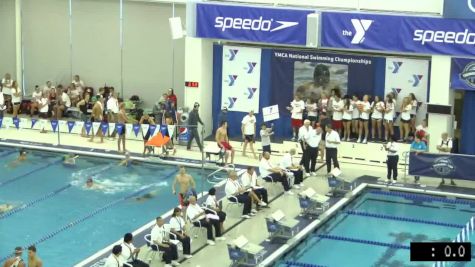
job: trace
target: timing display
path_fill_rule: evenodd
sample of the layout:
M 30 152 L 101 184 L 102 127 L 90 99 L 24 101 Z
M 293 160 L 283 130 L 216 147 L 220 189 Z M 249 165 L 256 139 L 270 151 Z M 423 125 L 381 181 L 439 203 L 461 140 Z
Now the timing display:
M 413 261 L 471 261 L 471 243 L 467 242 L 460 243 L 442 242 L 414 242 L 410 244 L 410 260 Z

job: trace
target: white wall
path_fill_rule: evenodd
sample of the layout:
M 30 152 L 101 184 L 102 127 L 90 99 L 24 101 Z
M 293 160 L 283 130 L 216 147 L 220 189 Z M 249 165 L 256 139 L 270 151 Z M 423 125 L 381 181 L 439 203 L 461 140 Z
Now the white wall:
M 15 44 L 16 46 L 15 23 L 15 0 L 0 0 L 0 78 L 6 73 L 10 73 L 14 78 L 16 75 L 16 51 Z

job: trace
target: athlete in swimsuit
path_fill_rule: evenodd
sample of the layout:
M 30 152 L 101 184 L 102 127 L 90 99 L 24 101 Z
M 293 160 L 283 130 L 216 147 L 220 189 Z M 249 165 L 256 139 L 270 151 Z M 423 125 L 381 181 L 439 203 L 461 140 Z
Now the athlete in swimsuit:
M 21 247 L 16 247 L 14 253 L 15 256 L 11 258 L 10 258 L 4 263 L 3 267 L 27 267 L 21 257 L 23 251 Z
M 36 248 L 33 244 L 32 246 L 28 247 L 28 267 L 41 267 L 43 266 L 42 261 L 37 255 L 36 252 Z
M 172 190 L 173 194 L 177 194 L 176 187 L 177 182 L 180 186 L 180 190 L 178 195 L 180 204 L 183 206 L 187 206 L 188 202 L 188 198 L 191 196 L 197 196 L 195 188 L 196 186 L 195 182 L 192 176 L 186 173 L 184 166 L 181 166 L 179 172 L 180 173 L 176 176 L 174 181 L 172 185 Z
M 220 148 L 224 148 L 225 152 L 225 164 L 226 166 L 228 162 L 228 158 L 229 154 L 228 151 L 230 151 L 231 157 L 231 162 L 229 163 L 233 164 L 234 158 L 234 150 L 229 143 L 229 139 L 227 133 L 227 123 L 228 122 L 224 121 L 220 124 L 222 125 L 217 129 L 215 139 L 217 143 Z

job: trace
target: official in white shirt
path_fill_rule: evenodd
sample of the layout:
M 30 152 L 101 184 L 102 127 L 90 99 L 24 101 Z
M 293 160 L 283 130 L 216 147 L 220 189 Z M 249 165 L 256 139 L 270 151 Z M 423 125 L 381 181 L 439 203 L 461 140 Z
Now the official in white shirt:
M 311 129 L 307 134 L 305 138 L 307 145 L 307 149 L 308 151 L 307 155 L 308 157 L 305 166 L 307 174 L 309 171 L 313 177 L 316 175 L 316 166 L 318 155 L 319 145 L 322 139 L 322 130 L 319 126 L 315 129 Z
M 442 133 L 441 138 L 441 140 L 437 146 L 437 150 L 440 152 L 438 153 L 447 154 L 452 152 L 453 145 L 453 142 L 451 138 L 450 139 L 448 133 L 444 132 L 446 133 Z M 456 186 L 456 184 L 452 178 L 450 178 L 451 180 L 451 185 Z M 442 180 L 440 184 L 443 185 L 445 184 L 445 180 L 443 177 Z
M 107 259 L 103 267 L 123 267 L 124 263 L 124 262 L 121 256 L 122 250 L 122 246 L 120 245 L 115 245 L 112 250 L 112 252 Z
M 270 182 L 277 182 L 275 181 L 281 182 L 284 188 L 284 191 L 288 194 L 292 195 L 294 193 L 290 191 L 290 183 L 286 172 L 282 169 L 278 167 L 275 167 L 270 161 L 270 155 L 268 152 L 264 152 L 261 160 L 259 166 L 259 170 L 262 178 L 267 181 Z
M 284 154 L 281 160 L 280 167 L 292 173 L 294 177 L 294 185 L 292 185 L 296 188 L 300 188 L 300 185 L 303 181 L 303 170 L 301 166 L 294 163 L 294 157 L 296 153 L 296 149 L 292 148 L 288 152 Z M 306 168 L 308 168 L 308 163 L 310 159 L 307 159 L 305 163 L 304 163 Z M 307 175 L 309 176 L 310 171 L 308 169 Z M 311 148 L 307 147 L 307 151 Z
M 213 186 L 211 189 L 209 189 L 207 198 L 205 202 L 205 205 L 208 209 L 204 211 L 209 214 L 214 214 L 215 212 L 218 216 L 220 225 L 221 233 L 224 233 L 224 222 L 226 219 L 226 213 L 222 211 L 221 203 L 217 201 L 216 196 L 216 190 Z
M 121 244 L 122 248 L 122 252 L 121 254 L 123 261 L 127 262 L 129 264 L 134 267 L 148 267 L 149 265 L 142 261 L 138 260 L 138 256 L 140 251 L 140 248 L 136 248 L 133 243 L 133 235 L 130 233 L 126 233 L 123 239 L 123 243 Z
M 268 193 L 266 189 L 258 184 L 257 179 L 257 175 L 255 171 L 255 168 L 251 166 L 248 166 L 246 172 L 244 172 L 241 176 L 241 183 L 244 188 L 250 188 L 257 195 L 260 200 L 267 204 L 268 202 Z
M 4 111 L 6 108 L 3 92 L 0 91 L 0 118 L 3 118 L 3 115 Z
M 195 226 L 206 228 L 207 232 L 207 245 L 215 245 L 213 233 L 213 226 L 215 230 L 216 240 L 224 240 L 224 237 L 221 236 L 221 230 L 219 222 L 219 217 L 217 218 L 211 214 L 206 214 L 204 209 L 198 205 L 195 197 L 191 196 L 189 199 L 189 204 L 186 210 L 186 216 L 193 224 Z
M 299 164 L 302 165 L 304 165 L 307 160 L 308 156 L 307 146 L 306 142 L 306 138 L 305 138 L 310 130 L 312 129 L 310 120 L 306 119 L 303 126 L 299 128 L 298 136 L 298 140 L 301 146 L 302 152 L 303 153 Z M 308 171 L 307 174 L 309 173 Z
M 243 152 L 242 156 L 246 156 L 247 143 L 248 144 L 249 144 L 250 149 L 255 159 L 257 159 L 257 156 L 254 150 L 254 149 L 253 145 L 255 141 L 256 127 L 257 118 L 254 116 L 254 112 L 252 109 L 243 119 L 241 123 L 241 128 L 242 136 L 244 141 Z
M 169 234 L 168 230 L 164 226 L 164 220 L 160 217 L 156 217 L 156 223 L 152 229 L 151 234 L 152 250 L 158 250 L 164 252 L 163 257 L 164 262 L 165 260 L 165 267 L 173 266 L 177 266 L 180 264 L 177 262 L 178 258 L 178 253 L 177 246 L 169 241 Z M 191 258 L 191 255 L 187 254 L 185 257 Z M 184 254 L 185 252 L 185 245 L 184 247 Z
M 185 225 L 186 225 L 185 221 L 182 217 L 182 210 L 178 207 L 174 209 L 172 216 L 169 221 L 171 232 L 176 235 L 176 239 L 180 241 L 182 244 L 184 257 L 187 258 L 191 258 L 191 240 L 187 233 L 185 231 Z M 175 236 L 171 235 L 170 234 L 170 238 L 175 238 Z
M 327 173 L 330 173 L 332 169 L 331 166 L 332 160 L 334 168 L 339 168 L 339 165 L 337 157 L 338 155 L 337 148 L 340 143 L 340 138 L 339 133 L 333 130 L 331 125 L 327 125 L 326 128 L 325 148 L 326 158 Z
M 393 136 L 391 141 L 388 142 L 384 147 L 387 152 L 387 182 L 393 184 L 395 184 L 397 179 L 398 173 L 398 163 L 399 159 L 398 150 L 398 145 L 396 142 L 396 137 Z M 392 175 L 392 180 L 391 177 L 391 173 Z
M 259 201 L 259 198 L 251 191 L 247 190 L 239 184 L 237 173 L 234 171 L 230 171 L 228 174 L 229 177 L 225 185 L 225 192 L 227 197 L 229 201 L 235 201 L 235 197 L 239 203 L 243 203 L 243 209 L 242 218 L 248 219 L 258 211 L 252 210 L 252 203 L 253 199 Z

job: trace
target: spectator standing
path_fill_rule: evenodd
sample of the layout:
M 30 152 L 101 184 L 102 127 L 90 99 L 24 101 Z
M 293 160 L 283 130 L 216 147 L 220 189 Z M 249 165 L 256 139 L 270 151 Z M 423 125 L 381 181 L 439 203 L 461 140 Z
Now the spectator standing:
M 331 121 L 330 118 L 327 117 L 325 113 L 322 113 L 320 117 L 320 121 L 319 126 L 321 129 L 325 129 L 326 132 L 326 127 L 327 125 L 331 125 Z M 320 143 L 320 152 L 321 162 L 325 161 L 324 160 L 325 154 L 325 148 L 326 134 L 324 131 L 322 134 L 322 140 Z
M 450 139 L 448 133 L 442 133 L 441 138 L 441 140 L 437 146 L 437 149 L 439 153 L 443 154 L 447 154 L 452 153 L 453 146 L 453 142 L 451 138 Z M 456 186 L 456 184 L 453 179 L 454 178 L 450 178 L 451 182 L 451 185 Z M 442 180 L 440 184 L 443 185 L 445 184 L 445 180 L 443 177 Z
M 405 97 L 402 102 L 401 109 L 401 116 L 400 137 L 400 142 L 403 142 L 408 140 L 409 133 L 410 129 L 411 119 L 411 115 L 412 107 L 411 100 L 409 97 Z
M 242 120 L 241 124 L 241 129 L 243 140 L 244 142 L 242 155 L 246 157 L 246 151 L 248 143 L 254 158 L 257 159 L 257 156 L 254 150 L 254 149 L 253 145 L 255 140 L 256 126 L 256 117 L 254 116 L 254 112 L 252 109 Z
M 22 99 L 22 91 L 17 82 L 18 81 L 13 81 L 11 89 L 11 99 L 13 107 L 13 115 L 12 115 L 14 118 L 18 116 L 19 111 Z
M 415 93 L 410 93 L 409 95 L 412 107 L 410 114 L 411 114 L 410 132 L 415 133 L 416 129 L 417 112 L 418 112 L 419 103 L 417 99 L 414 94 Z
M 351 125 L 353 109 L 353 106 L 349 97 L 345 97 L 344 99 L 343 114 L 342 118 L 343 124 L 344 133 L 343 136 L 343 141 L 349 141 L 351 137 Z
M 398 163 L 399 159 L 398 150 L 398 145 L 395 141 L 396 138 L 393 136 L 391 141 L 388 142 L 384 148 L 387 152 L 387 162 L 386 160 L 387 168 L 387 180 L 388 184 L 395 184 L 397 180 L 398 172 Z M 392 179 L 391 177 L 392 174 Z
M 369 100 L 369 96 L 364 94 L 363 99 L 360 103 L 359 102 L 358 108 L 360 112 L 359 131 L 358 143 L 362 143 L 366 144 L 369 134 L 369 129 L 368 127 L 370 114 L 371 112 L 371 106 Z
M 108 122 L 111 123 L 116 123 L 118 122 L 119 110 L 119 102 L 117 97 L 117 93 L 113 91 L 111 91 L 111 93 L 107 101 L 107 108 Z M 114 128 L 113 131 L 110 137 L 115 138 L 116 132 Z M 124 106 L 124 110 L 125 112 L 125 108 Z
M 355 136 L 358 135 L 359 131 L 358 130 L 360 115 L 360 111 L 358 108 L 361 103 L 361 102 L 356 94 L 352 96 L 352 100 L 351 102 L 353 107 L 352 120 L 352 132 Z
M 293 129 L 293 134 L 292 141 L 296 141 L 298 136 L 298 132 L 299 128 L 303 125 L 303 113 L 305 108 L 305 104 L 298 94 L 295 94 L 294 99 L 287 108 L 291 113 L 291 125 Z
M 313 127 L 315 127 L 315 125 L 318 119 L 318 109 L 317 104 L 314 98 L 308 98 L 307 101 L 305 108 L 307 111 L 307 119 L 310 120 L 312 128 Z
M 167 100 L 172 103 L 171 108 L 175 110 L 177 109 L 177 97 L 174 93 L 174 89 L 173 88 L 169 88 L 168 91 L 167 96 Z
M 421 139 L 421 140 L 425 142 L 428 147 L 430 139 L 430 134 L 428 126 L 428 122 L 427 119 L 423 119 L 421 123 L 421 124 L 416 127 L 416 131 L 415 135 L 418 135 Z
M 394 134 L 394 131 L 393 124 L 395 112 L 396 102 L 394 99 L 392 94 L 388 94 L 386 97 L 384 113 L 384 121 L 385 135 L 385 139 L 383 140 L 387 141 L 391 139 Z
M 415 152 L 416 156 L 419 155 L 419 154 L 427 151 L 427 147 L 426 143 L 421 140 L 421 137 L 416 134 L 415 139 L 411 145 L 410 150 L 412 151 L 410 152 Z M 420 181 L 420 176 L 415 176 L 415 183 L 416 185 L 420 184 L 419 179 Z
M 9 113 L 12 107 L 11 103 L 12 99 L 11 88 L 12 90 L 13 81 L 10 74 L 8 73 L 6 73 L 4 77 L 1 81 L 2 93 L 3 91 L 5 106 L 6 104 L 6 109 Z
M 331 173 L 332 168 L 331 167 L 332 161 L 333 163 L 334 168 L 340 168 L 339 165 L 337 157 L 338 157 L 338 152 L 337 148 L 340 143 L 340 138 L 337 132 L 333 130 L 331 125 L 326 125 L 326 129 L 325 146 L 327 173 Z
M 333 127 L 338 133 L 340 135 L 341 135 L 342 125 L 342 121 L 344 105 L 344 101 L 341 99 L 340 90 L 336 90 L 334 91 L 333 100 L 330 102 L 332 103 L 333 119 L 332 123 Z
M 383 118 L 384 108 L 385 108 L 384 103 L 380 98 L 379 96 L 375 96 L 373 102 L 371 103 L 372 115 L 371 113 L 372 125 L 372 134 L 371 136 L 373 140 L 376 140 L 376 130 L 377 132 L 377 140 L 381 140 L 382 135 L 380 134 L 382 133 L 381 122 Z
M 195 103 L 192 111 L 190 112 L 188 120 L 188 124 L 189 138 L 187 145 L 187 150 L 191 150 L 191 145 L 194 138 L 201 152 L 204 150 L 203 149 L 198 131 L 198 123 L 200 123 L 204 128 L 204 124 L 201 119 L 198 112 L 200 106 L 199 103 Z
M 261 138 L 262 152 L 267 152 L 271 153 L 271 141 L 270 136 L 274 134 L 272 130 L 272 127 L 268 129 L 266 123 L 262 123 L 260 133 Z

